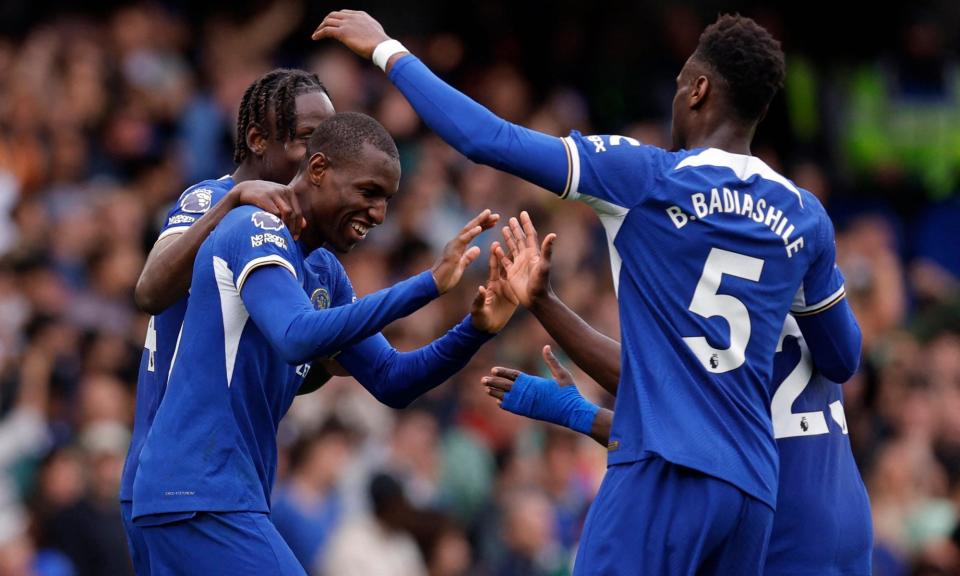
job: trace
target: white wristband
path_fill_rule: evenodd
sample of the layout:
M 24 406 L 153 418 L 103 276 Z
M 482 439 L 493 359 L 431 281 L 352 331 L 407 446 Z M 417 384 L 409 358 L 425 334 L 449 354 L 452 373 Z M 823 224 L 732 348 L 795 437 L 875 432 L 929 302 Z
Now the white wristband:
M 394 55 L 401 52 L 409 52 L 399 41 L 393 39 L 388 39 L 377 45 L 372 54 L 372 62 L 386 73 L 386 66 L 390 58 Z

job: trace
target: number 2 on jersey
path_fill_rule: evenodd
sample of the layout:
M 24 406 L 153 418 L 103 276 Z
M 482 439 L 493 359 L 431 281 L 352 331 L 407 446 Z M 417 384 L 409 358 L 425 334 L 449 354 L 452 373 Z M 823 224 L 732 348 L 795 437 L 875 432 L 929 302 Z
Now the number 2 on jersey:
M 724 373 L 740 367 L 745 361 L 745 352 L 751 333 L 751 324 L 748 310 L 740 300 L 730 295 L 718 293 L 723 274 L 734 276 L 757 282 L 761 276 L 764 260 L 717 248 L 712 248 L 705 262 L 703 271 L 688 309 L 698 315 L 708 319 L 715 316 L 720 316 L 726 320 L 730 329 L 730 346 L 725 349 L 717 349 L 712 347 L 704 336 L 684 337 L 684 341 L 698 358 L 705 369 L 714 374 Z
M 154 316 L 151 316 L 148 324 L 144 346 L 144 348 L 149 352 L 147 369 L 150 373 L 156 371 L 155 355 L 157 347 L 157 335 L 154 323 Z

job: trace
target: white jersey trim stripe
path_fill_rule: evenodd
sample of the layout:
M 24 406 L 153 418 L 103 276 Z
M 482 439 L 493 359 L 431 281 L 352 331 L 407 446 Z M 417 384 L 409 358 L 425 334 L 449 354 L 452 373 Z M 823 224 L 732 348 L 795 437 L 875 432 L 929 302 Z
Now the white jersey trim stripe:
M 607 237 L 613 283 L 615 294 L 619 294 L 619 282 L 622 265 L 622 258 L 615 245 L 616 238 L 625 220 L 629 213 L 629 209 L 625 208 L 604 200 L 584 194 L 578 194 L 579 200 L 591 207 L 597 215 L 603 226 Z
M 802 316 L 815 314 L 823 311 L 831 307 L 841 300 L 845 295 L 845 287 L 841 286 L 837 291 L 815 304 L 808 306 L 794 306 L 790 309 L 792 314 Z
M 249 315 L 240 296 L 239 289 L 233 284 L 233 273 L 226 261 L 214 255 L 213 260 L 214 272 L 219 292 L 224 334 L 224 349 L 227 388 L 230 388 L 241 337 Z
M 568 156 L 568 180 L 567 187 L 561 197 L 562 199 L 576 200 L 579 196 L 580 165 L 579 152 L 575 141 L 570 137 L 564 137 L 560 139 L 564 144 L 567 150 Z
M 695 155 L 689 156 L 684 159 L 675 166 L 675 170 L 687 167 L 708 166 L 725 167 L 731 169 L 740 180 L 745 181 L 754 176 L 759 176 L 763 179 L 777 183 L 784 187 L 796 195 L 801 207 L 803 207 L 802 195 L 797 187 L 758 158 L 751 156 L 730 153 L 716 148 L 709 148 Z
M 236 284 L 236 288 L 238 292 L 242 290 L 242 286 L 251 272 L 256 268 L 267 265 L 279 265 L 287 269 L 297 279 L 297 274 L 292 264 L 280 256 L 276 255 L 268 255 L 262 257 L 256 258 L 247 263 L 237 278 Z
M 191 227 L 188 225 L 186 226 L 177 226 L 171 227 L 162 232 L 158 237 L 156 241 L 157 242 L 164 238 L 184 233 Z

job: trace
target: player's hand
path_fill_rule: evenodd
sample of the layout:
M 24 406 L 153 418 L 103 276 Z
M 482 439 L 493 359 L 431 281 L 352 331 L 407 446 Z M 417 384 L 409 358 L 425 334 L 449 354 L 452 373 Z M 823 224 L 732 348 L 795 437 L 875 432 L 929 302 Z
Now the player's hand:
M 254 205 L 280 218 L 290 231 L 294 239 L 298 239 L 303 229 L 307 224 L 299 205 L 296 195 L 290 186 L 261 180 L 248 180 L 238 184 L 228 193 L 235 195 L 236 205 Z
M 479 247 L 469 245 L 481 232 L 494 226 L 499 221 L 499 214 L 493 214 L 490 209 L 486 209 L 468 223 L 453 240 L 447 243 L 440 258 L 431 269 L 439 293 L 442 294 L 455 287 L 462 277 L 464 271 L 480 254 Z
M 358 55 L 366 59 L 371 59 L 376 46 L 382 42 L 390 39 L 379 22 L 365 12 L 352 10 L 340 10 L 328 14 L 311 36 L 313 40 L 321 40 L 327 38 L 338 40 Z
M 507 285 L 505 273 L 498 263 L 495 251 L 500 245 L 495 241 L 491 246 L 488 265 L 489 271 L 487 283 L 478 287 L 478 292 L 472 304 L 471 310 L 472 322 L 476 329 L 491 333 L 498 333 L 507 323 L 517 308 L 517 302 L 515 296 L 507 291 Z
M 497 367 L 492 370 L 492 375 L 482 379 L 489 395 L 497 399 L 502 409 L 521 415 L 566 427 L 585 434 L 591 434 L 598 407 L 584 399 L 575 385 L 571 374 L 556 360 L 549 346 L 544 346 L 543 355 L 554 378 L 551 380 L 524 374 L 515 370 Z
M 554 355 L 550 346 L 546 344 L 542 351 L 543 357 L 554 379 L 553 381 L 538 379 L 553 385 L 540 388 L 538 392 L 541 397 L 546 398 L 570 386 L 576 387 L 572 374 L 559 361 Z M 523 373 L 515 369 L 500 367 L 495 367 L 490 370 L 492 375 L 482 378 L 482 382 L 487 388 L 487 393 L 498 400 L 498 404 L 502 405 L 505 395 L 513 390 L 517 380 Z M 520 414 L 532 417 L 532 414 Z
M 525 211 L 521 213 L 519 222 L 515 217 L 510 219 L 509 226 L 503 228 L 503 237 L 510 252 L 508 256 L 500 246 L 495 252 L 505 272 L 509 289 L 521 305 L 528 308 L 537 301 L 548 296 L 551 290 L 549 279 L 552 253 L 557 235 L 552 233 L 547 235 L 540 245 L 537 232 L 528 213 Z

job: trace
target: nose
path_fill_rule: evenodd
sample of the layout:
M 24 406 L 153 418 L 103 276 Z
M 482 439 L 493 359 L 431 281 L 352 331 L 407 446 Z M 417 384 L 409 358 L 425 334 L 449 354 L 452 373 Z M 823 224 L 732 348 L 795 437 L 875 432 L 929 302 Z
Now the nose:
M 387 208 L 387 204 L 386 200 L 382 198 L 379 198 L 374 201 L 368 209 L 368 215 L 372 221 L 374 223 L 378 225 L 382 224 L 385 218 Z

